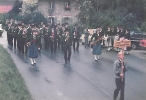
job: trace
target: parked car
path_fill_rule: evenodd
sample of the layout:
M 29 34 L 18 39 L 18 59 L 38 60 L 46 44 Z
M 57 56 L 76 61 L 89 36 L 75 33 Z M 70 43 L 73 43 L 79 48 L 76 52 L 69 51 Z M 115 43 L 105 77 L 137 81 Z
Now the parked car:
M 141 32 L 137 31 L 133 31 L 130 33 L 131 47 L 132 49 L 136 49 L 138 46 L 139 48 L 140 40 L 146 39 L 146 33 Z
M 142 39 L 144 40 L 140 40 L 140 44 L 139 44 L 142 48 L 146 48 L 146 39 Z

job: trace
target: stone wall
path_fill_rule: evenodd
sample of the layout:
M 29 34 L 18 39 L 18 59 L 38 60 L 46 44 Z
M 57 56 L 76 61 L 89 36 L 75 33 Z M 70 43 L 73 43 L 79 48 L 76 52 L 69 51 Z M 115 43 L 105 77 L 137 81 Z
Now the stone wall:
M 52 10 L 51 8 L 50 10 L 50 4 L 51 0 L 39 0 L 38 5 L 38 9 L 46 18 L 50 18 L 48 17 L 53 16 L 55 19 L 55 23 L 60 22 L 60 23 L 64 22 L 66 18 L 69 18 L 69 23 L 74 23 L 78 21 L 76 16 L 78 15 L 79 11 L 79 10 L 75 8 L 76 3 L 75 0 L 70 0 L 70 8 L 72 9 L 68 10 L 65 10 L 64 5 L 65 1 L 63 0 L 52 0 L 54 5 Z M 52 13 L 50 12 L 49 14 L 49 9 L 50 11 L 51 9 Z

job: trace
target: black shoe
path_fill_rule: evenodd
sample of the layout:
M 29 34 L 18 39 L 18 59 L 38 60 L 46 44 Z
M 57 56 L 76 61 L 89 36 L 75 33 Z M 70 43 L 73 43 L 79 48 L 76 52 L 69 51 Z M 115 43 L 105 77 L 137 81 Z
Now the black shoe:
M 32 64 L 35 66 L 36 64 L 37 63 Z

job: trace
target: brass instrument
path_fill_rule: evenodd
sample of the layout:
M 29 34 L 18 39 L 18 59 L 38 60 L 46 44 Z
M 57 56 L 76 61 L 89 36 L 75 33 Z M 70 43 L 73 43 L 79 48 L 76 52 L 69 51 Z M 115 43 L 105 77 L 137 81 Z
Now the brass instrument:
M 103 36 L 99 38 L 93 42 L 91 43 L 94 44 L 95 44 L 101 40 L 105 39 L 104 38 L 104 36 Z

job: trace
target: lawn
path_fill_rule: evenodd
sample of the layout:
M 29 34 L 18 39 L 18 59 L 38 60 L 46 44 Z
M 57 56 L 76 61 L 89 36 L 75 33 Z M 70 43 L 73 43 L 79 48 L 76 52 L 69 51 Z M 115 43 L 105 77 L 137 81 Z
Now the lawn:
M 11 57 L 10 54 L 8 54 L 6 50 L 0 45 L 0 100 L 32 100 L 31 97 L 31 96 L 27 88 L 23 79 L 18 71 L 18 70 Z

